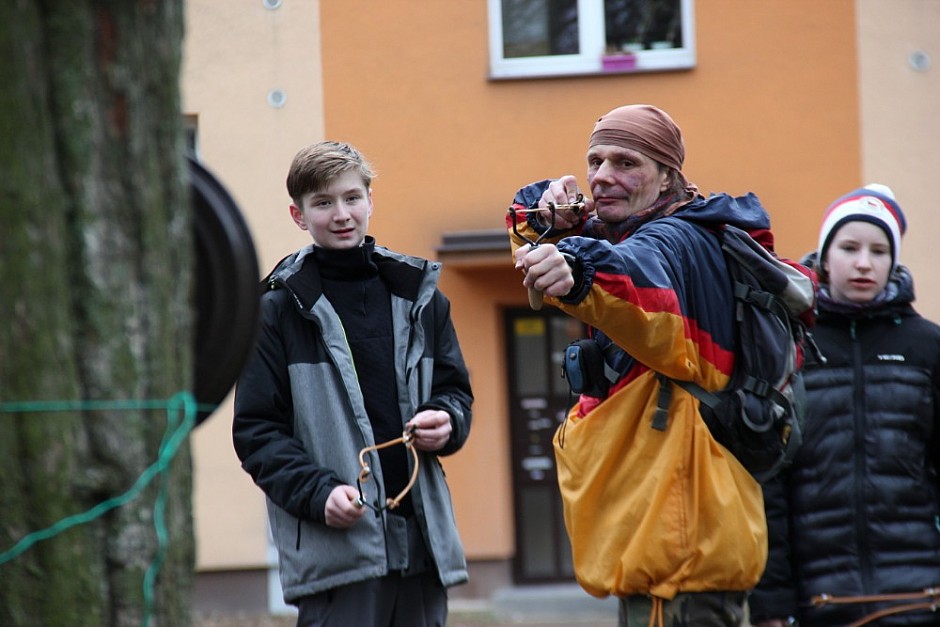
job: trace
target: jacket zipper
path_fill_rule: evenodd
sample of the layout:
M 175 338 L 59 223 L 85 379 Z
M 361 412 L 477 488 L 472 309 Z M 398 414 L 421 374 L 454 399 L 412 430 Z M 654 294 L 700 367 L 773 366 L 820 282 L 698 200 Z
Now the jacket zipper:
M 854 407 L 853 407 L 855 486 L 854 492 L 855 504 L 856 539 L 860 559 L 862 583 L 865 594 L 871 593 L 871 562 L 866 530 L 867 526 L 866 497 L 864 493 L 866 481 L 866 457 L 865 436 L 867 417 L 865 412 L 864 367 L 862 356 L 862 347 L 858 335 L 856 321 L 852 320 L 850 324 L 850 337 L 852 342 L 853 364 Z

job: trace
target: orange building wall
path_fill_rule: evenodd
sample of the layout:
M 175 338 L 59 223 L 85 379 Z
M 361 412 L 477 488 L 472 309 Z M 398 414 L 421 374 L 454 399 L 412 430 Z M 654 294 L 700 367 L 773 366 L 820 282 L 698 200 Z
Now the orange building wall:
M 697 67 L 692 71 L 492 82 L 487 79 L 487 6 L 482 0 L 344 0 L 321 2 L 325 136 L 353 142 L 373 160 L 380 174 L 374 185 L 375 207 L 371 231 L 383 245 L 432 258 L 444 232 L 497 228 L 517 187 L 529 181 L 571 172 L 583 178 L 586 142 L 594 119 L 619 104 L 652 102 L 671 114 L 683 130 L 687 149 L 686 173 L 704 192 L 757 193 L 772 215 L 780 253 L 797 258 L 814 246 L 820 213 L 829 200 L 860 184 L 859 119 L 854 4 L 851 0 L 698 1 L 696 19 Z M 505 376 L 500 306 L 526 303 L 519 277 L 510 269 L 508 251 L 504 263 L 468 269 L 446 265 L 442 287 L 454 303 L 454 318 L 472 375 L 476 396 L 474 425 L 468 446 L 446 463 L 468 556 L 472 558 L 509 557 L 513 544 Z
M 377 214 L 373 227 L 388 244 L 430 253 L 443 231 L 495 227 L 517 186 L 527 181 L 568 172 L 584 174 L 583 155 L 593 119 L 617 105 L 647 101 L 668 111 L 683 129 L 687 146 L 686 173 L 706 191 L 758 192 L 776 220 L 783 251 L 796 256 L 814 240 L 792 215 L 805 209 L 815 220 L 819 206 L 859 182 L 859 125 L 854 4 L 851 0 L 774 0 L 758 3 L 718 0 L 697 3 L 696 26 L 698 65 L 693 71 L 575 78 L 501 81 L 487 81 L 487 18 L 485 1 L 346 0 L 321 4 L 326 135 L 355 142 L 378 163 L 381 200 L 395 210 Z

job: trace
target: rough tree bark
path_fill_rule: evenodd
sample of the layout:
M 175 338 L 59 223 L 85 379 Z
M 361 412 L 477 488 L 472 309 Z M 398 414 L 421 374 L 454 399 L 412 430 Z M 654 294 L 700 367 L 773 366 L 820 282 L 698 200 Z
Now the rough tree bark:
M 183 0 L 12 0 L 0 3 L 0 402 L 165 399 L 191 387 L 192 341 L 191 280 L 192 240 L 179 92 L 179 76 L 183 30 Z M 158 548 L 154 520 L 155 486 L 134 501 L 33 547 L 0 566 L 0 625 L 139 625 L 188 626 L 194 547 L 191 517 L 191 469 L 187 444 L 174 459 L 166 519 L 170 543 L 157 580 L 153 614 L 145 613 L 144 576 Z M 42 529 L 126 491 L 155 458 L 167 425 L 165 412 L 149 410 L 0 412 L 0 554 L 31 531 Z

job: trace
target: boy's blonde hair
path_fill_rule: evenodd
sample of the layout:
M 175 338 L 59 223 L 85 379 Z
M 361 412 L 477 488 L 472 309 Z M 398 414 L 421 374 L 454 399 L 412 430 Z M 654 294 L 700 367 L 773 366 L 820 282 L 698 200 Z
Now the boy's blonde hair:
M 350 171 L 356 172 L 362 179 L 367 190 L 371 187 L 371 183 L 376 174 L 371 165 L 357 148 L 347 143 L 326 140 L 312 144 L 300 150 L 293 158 L 286 181 L 288 193 L 298 207 L 302 206 L 302 199 L 305 194 L 322 190 L 340 175 Z

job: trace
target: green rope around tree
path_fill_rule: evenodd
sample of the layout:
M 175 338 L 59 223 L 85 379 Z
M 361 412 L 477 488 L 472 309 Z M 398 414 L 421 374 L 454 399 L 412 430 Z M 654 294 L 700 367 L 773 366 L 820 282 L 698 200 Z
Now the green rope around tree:
M 61 411 L 157 410 L 164 409 L 167 413 L 167 429 L 159 448 L 156 461 L 144 470 L 132 487 L 122 494 L 106 500 L 84 512 L 65 517 L 47 528 L 29 533 L 9 549 L 0 554 L 0 566 L 16 558 L 37 543 L 51 538 L 73 527 L 91 522 L 111 510 L 125 505 L 135 499 L 156 477 L 160 477 L 158 494 L 154 506 L 154 524 L 157 541 L 157 551 L 144 577 L 143 588 L 145 607 L 143 626 L 147 626 L 153 611 L 155 582 L 164 558 L 168 542 L 165 514 L 171 464 L 180 447 L 195 425 L 197 411 L 215 409 L 200 407 L 191 392 L 180 392 L 167 400 L 85 401 L 32 401 L 0 403 L 0 413 L 52 412 Z

